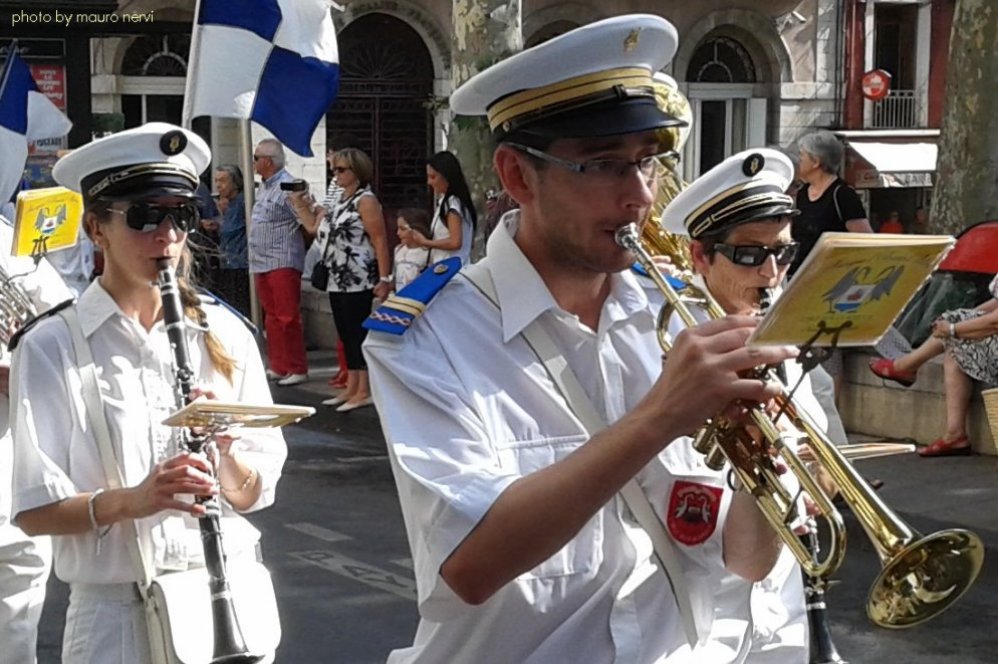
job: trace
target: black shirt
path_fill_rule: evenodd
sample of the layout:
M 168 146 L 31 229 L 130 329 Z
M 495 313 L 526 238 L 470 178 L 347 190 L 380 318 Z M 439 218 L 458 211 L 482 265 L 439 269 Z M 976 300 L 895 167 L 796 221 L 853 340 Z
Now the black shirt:
M 793 264 L 790 269 L 790 274 L 794 273 L 816 244 L 821 234 L 825 232 L 848 232 L 845 221 L 867 218 L 859 195 L 841 179 L 837 177 L 816 201 L 810 201 L 808 197 L 809 184 L 805 184 L 797 193 L 796 205 L 801 213 L 792 221 L 792 233 L 794 240 L 800 243 L 801 247 Z

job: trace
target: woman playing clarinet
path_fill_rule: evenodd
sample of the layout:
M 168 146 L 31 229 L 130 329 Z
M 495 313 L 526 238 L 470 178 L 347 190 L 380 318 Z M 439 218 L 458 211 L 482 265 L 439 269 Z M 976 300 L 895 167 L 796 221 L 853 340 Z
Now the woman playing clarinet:
M 181 378 L 163 317 L 163 301 L 157 281 L 161 264 L 175 268 L 182 311 L 180 323 L 189 351 L 191 393 L 182 395 L 261 404 L 272 401 L 252 333 L 226 308 L 201 300 L 190 281 L 187 233 L 199 223 L 195 194 L 199 175 L 210 163 L 209 148 L 196 134 L 168 124 L 152 123 L 95 141 L 63 157 L 52 170 L 56 182 L 83 194 L 85 232 L 104 253 L 104 272 L 80 297 L 73 316 L 55 314 L 27 328 L 17 343 L 12 371 L 12 418 L 15 452 L 13 516 L 27 534 L 53 534 L 55 573 L 71 587 L 61 660 L 65 663 L 150 662 L 150 644 L 138 586 L 139 572 L 129 551 L 135 544 L 158 574 L 205 565 L 207 546 L 202 547 L 198 518 L 206 513 L 203 497 L 216 495 L 228 561 L 254 556 L 259 533 L 240 515 L 271 505 L 287 449 L 279 429 L 253 429 L 237 440 L 219 434 L 215 454 L 198 453 L 182 447 L 183 431 L 160 424 L 176 407 Z M 94 415 L 86 405 L 95 395 L 102 404 L 113 455 L 112 471 L 101 461 Z M 94 395 L 87 392 L 88 363 L 80 361 L 80 342 L 89 347 L 97 377 Z M 121 488 L 108 480 L 116 464 Z

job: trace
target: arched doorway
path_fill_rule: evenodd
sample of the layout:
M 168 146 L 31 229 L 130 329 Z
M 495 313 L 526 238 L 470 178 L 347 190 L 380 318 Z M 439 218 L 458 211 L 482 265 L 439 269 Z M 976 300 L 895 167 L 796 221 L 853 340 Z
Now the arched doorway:
M 694 120 L 691 144 L 692 155 L 687 155 L 692 171 L 685 174 L 696 178 L 732 154 L 750 147 L 764 145 L 766 140 L 766 98 L 754 98 L 755 86 L 763 79 L 753 58 L 741 40 L 726 28 L 719 28 L 704 37 L 694 51 L 689 61 L 686 74 Z
M 389 15 L 373 13 L 361 17 L 347 26 L 338 36 L 342 77 L 337 100 L 326 114 L 327 145 L 339 148 L 351 143 L 367 152 L 373 158 L 375 175 L 373 187 L 386 211 L 411 206 L 428 208 L 430 201 L 426 180 L 425 161 L 432 149 L 432 115 L 427 106 L 433 90 L 433 68 L 430 54 L 419 35 L 403 21 Z

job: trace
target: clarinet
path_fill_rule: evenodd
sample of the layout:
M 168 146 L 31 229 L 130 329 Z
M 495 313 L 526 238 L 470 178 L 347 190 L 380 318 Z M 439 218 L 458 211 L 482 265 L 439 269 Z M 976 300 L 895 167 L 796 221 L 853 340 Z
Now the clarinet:
M 846 660 L 841 658 L 832 640 L 828 622 L 825 595 L 826 580 L 809 576 L 804 573 L 804 586 L 806 607 L 810 638 L 809 648 L 810 654 L 809 664 L 847 664 Z M 816 531 L 816 524 L 812 519 L 809 524 L 809 532 L 799 537 L 813 556 L 817 556 L 820 548 Z
M 206 508 L 206 514 L 198 519 L 208 575 L 212 610 L 214 643 L 212 664 L 251 664 L 261 661 L 265 656 L 249 653 L 233 606 L 230 587 L 226 575 L 226 566 L 220 524 L 220 506 L 216 496 L 196 496 L 195 501 Z M 194 383 L 194 373 L 187 344 L 185 320 L 174 268 L 170 258 L 158 260 L 158 286 L 161 294 L 164 322 L 174 358 L 178 406 L 189 402 Z M 185 428 L 181 432 L 182 447 L 193 453 L 201 453 L 209 437 Z

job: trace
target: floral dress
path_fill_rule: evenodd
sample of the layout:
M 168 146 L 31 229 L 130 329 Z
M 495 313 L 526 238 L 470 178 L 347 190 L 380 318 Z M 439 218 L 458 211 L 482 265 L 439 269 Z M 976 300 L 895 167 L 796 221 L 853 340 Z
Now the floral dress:
M 948 338 L 943 340 L 944 344 L 963 372 L 972 378 L 993 387 L 998 386 L 998 333 L 984 338 L 976 339 Z M 982 316 L 983 312 L 977 309 L 959 309 L 942 313 L 941 319 L 954 324 Z M 988 287 L 994 299 L 998 299 L 998 274 Z
M 363 187 L 344 200 L 343 195 L 328 212 L 319 230 L 317 240 L 320 244 L 322 258 L 330 270 L 327 292 L 358 292 L 373 290 L 378 281 L 378 266 L 373 246 L 362 222 L 359 211 L 360 200 L 366 196 L 374 196 L 369 187 Z

